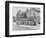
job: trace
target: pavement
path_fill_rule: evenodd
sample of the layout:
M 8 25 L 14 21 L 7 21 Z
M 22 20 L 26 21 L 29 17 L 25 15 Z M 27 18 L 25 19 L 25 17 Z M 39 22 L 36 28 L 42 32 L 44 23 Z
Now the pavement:
M 40 29 L 40 24 L 35 25 L 37 26 L 31 25 L 16 25 L 16 23 L 13 23 L 12 27 L 13 29 L 11 30 L 16 31 L 28 30 L 36 30 Z

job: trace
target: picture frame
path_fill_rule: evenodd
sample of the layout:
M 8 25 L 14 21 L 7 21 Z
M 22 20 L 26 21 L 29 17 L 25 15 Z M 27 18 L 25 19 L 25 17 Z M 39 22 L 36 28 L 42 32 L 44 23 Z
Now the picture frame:
M 38 2 L 19 2 L 19 1 L 5 1 L 5 35 L 6 37 L 16 37 L 17 36 L 18 37 L 19 36 L 45 35 L 45 3 L 38 3 Z M 27 11 L 31 10 L 32 11 L 33 10 L 33 12 L 32 13 L 31 12 L 27 14 L 28 17 L 25 16 L 24 15 L 20 17 L 22 20 L 24 20 L 23 24 L 19 19 L 19 18 L 17 18 L 18 19 L 17 21 L 17 25 L 21 25 L 20 28 L 18 28 L 18 26 L 17 27 L 12 24 L 15 24 L 16 21 L 14 20 L 16 17 L 12 17 L 15 16 L 16 13 L 17 13 L 18 10 L 19 10 L 19 13 L 18 14 L 20 13 L 20 14 L 22 14 L 22 12 L 23 12 L 23 14 L 25 14 L 25 12 L 23 11 L 27 10 L 26 13 L 27 13 Z M 38 20 L 41 20 L 41 22 L 38 22 L 41 23 L 38 26 L 40 25 L 39 29 L 40 28 L 40 30 L 37 30 L 38 29 L 38 27 L 36 27 L 37 25 L 36 26 L 31 26 L 31 27 L 29 25 L 31 25 L 35 23 L 33 20 L 31 20 L 30 24 L 29 24 L 29 19 L 28 18 L 30 17 L 31 18 L 31 16 L 35 16 L 35 17 L 32 17 L 32 19 L 37 19 L 38 18 Z M 28 28 L 34 28 L 34 29 L 31 30 L 31 29 L 28 29 Z M 30 13 L 31 13 L 32 15 L 30 16 Z M 38 17 L 36 18 L 36 16 L 38 15 Z M 27 27 L 26 30 L 24 28 Z M 35 11 L 35 13 L 33 13 Z M 21 17 L 23 17 L 22 19 Z M 39 19 L 40 17 L 41 19 Z M 18 20 L 20 21 L 18 22 Z M 38 10 L 38 9 L 40 9 Z M 20 12 L 21 11 L 21 13 Z M 39 12 L 37 13 L 37 12 Z M 39 17 L 39 16 L 41 16 Z M 25 21 L 25 20 L 27 20 Z M 26 23 L 26 22 L 28 22 Z M 25 25 L 23 26 L 23 25 Z M 12 28 L 12 27 L 14 27 Z M 16 29 L 16 31 L 15 30 Z M 20 29 L 18 30 L 18 29 Z M 32 13 L 33 13 L 33 14 Z M 29 14 L 29 15 L 28 14 Z M 40 14 L 40 15 L 39 14 Z M 16 15 L 17 16 L 17 15 Z M 13 18 L 13 19 L 12 18 Z M 28 20 L 27 19 L 28 19 Z M 33 22 L 34 22 L 34 23 Z M 36 22 L 37 23 L 37 22 Z M 22 26 L 22 27 L 21 26 Z M 35 28 L 34 28 L 35 27 Z M 14 28 L 14 29 L 13 28 Z M 17 29 L 18 28 L 18 29 Z M 23 29 L 22 29 L 23 28 Z M 13 29 L 13 30 L 12 29 Z M 21 29 L 21 30 L 20 30 Z M 23 30 L 24 29 L 24 30 Z M 28 29 L 28 30 L 27 30 Z

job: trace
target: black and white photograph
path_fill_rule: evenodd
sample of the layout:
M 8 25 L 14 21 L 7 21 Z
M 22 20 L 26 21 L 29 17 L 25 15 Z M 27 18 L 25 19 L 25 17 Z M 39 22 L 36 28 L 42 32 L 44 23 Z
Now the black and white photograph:
M 11 1 L 13 2 L 9 1 L 11 2 L 7 1 L 6 2 L 6 3 L 5 7 L 6 5 L 5 12 L 6 10 L 5 14 L 6 12 L 5 16 L 6 15 L 5 19 L 6 17 L 6 26 L 5 24 L 6 29 L 5 27 L 6 37 L 17 36 L 21 36 L 34 35 L 44 35 L 45 33 L 45 15 L 44 17 L 45 11 L 45 4 L 44 3 L 40 3 L 26 2 L 21 2 Z
M 40 8 L 34 8 L 28 7 L 30 8 L 26 7 L 19 7 L 21 8 L 17 7 L 13 7 L 12 10 L 13 18 L 12 16 L 13 20 L 13 23 L 12 28 L 13 26 L 13 31 L 17 31 L 26 30 L 36 30 L 40 29 Z

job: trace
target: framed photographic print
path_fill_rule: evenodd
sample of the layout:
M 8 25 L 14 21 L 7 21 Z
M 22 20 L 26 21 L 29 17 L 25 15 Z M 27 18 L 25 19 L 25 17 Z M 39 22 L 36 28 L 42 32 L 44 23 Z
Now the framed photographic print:
M 41 3 L 31 2 L 26 2 L 12 1 L 6 1 L 5 4 L 5 36 L 8 37 L 21 36 L 27 36 L 31 35 L 29 36 L 36 35 L 44 35 L 45 33 L 45 3 Z

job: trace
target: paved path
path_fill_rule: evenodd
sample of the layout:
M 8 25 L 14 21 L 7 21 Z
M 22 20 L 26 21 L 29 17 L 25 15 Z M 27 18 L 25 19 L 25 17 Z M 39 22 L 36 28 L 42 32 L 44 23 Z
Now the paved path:
M 28 25 L 16 25 L 14 22 L 13 24 L 13 31 L 17 31 L 24 30 L 35 30 L 40 28 L 40 25 L 38 23 L 36 26 Z

